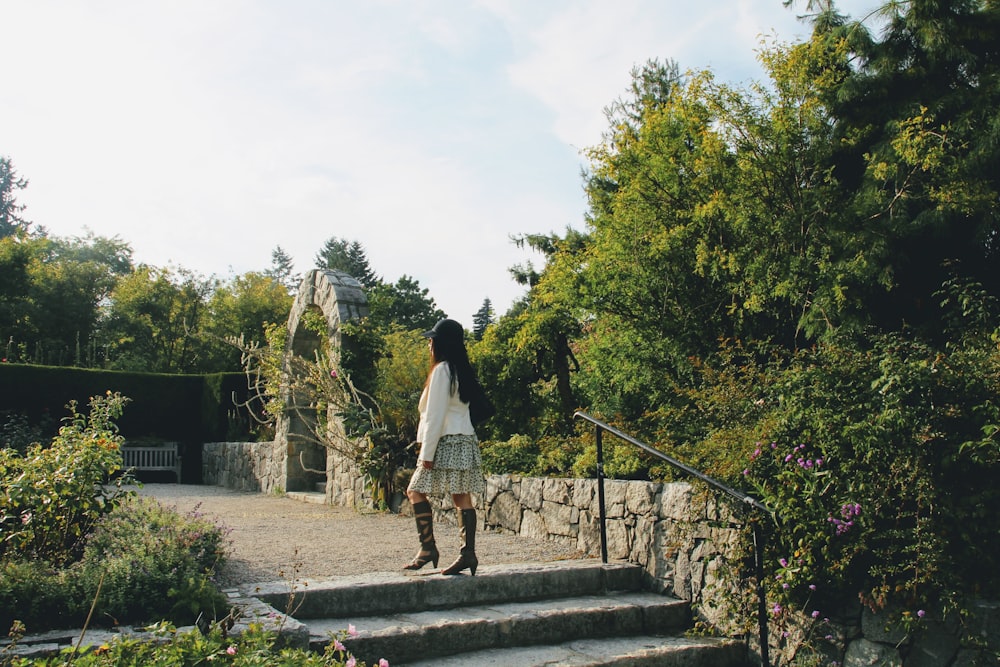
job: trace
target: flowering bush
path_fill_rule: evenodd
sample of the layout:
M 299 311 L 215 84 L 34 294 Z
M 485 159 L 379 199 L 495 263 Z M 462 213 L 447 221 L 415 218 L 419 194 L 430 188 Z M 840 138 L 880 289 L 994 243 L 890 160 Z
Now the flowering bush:
M 119 417 L 128 399 L 110 391 L 105 395 L 91 398 L 89 415 L 77 413 L 75 401 L 69 404 L 70 414 L 49 446 L 33 443 L 22 456 L 14 449 L 0 450 L 0 548 L 0 560 L 13 554 L 24 560 L 37 559 L 59 566 L 76 561 L 82 553 L 86 537 L 100 518 L 110 512 L 128 493 L 123 487 L 124 478 L 118 478 L 114 484 L 105 484 L 122 467 L 121 442 L 114 421 Z
M 799 355 L 762 387 L 764 407 L 756 425 L 771 435 L 747 452 L 742 479 L 776 513 L 769 543 L 769 585 L 772 612 L 778 617 L 792 608 L 820 620 L 854 598 L 874 609 L 890 608 L 901 620 L 923 619 L 930 609 L 942 615 L 960 608 L 968 596 L 1000 594 L 996 542 L 1000 521 L 992 509 L 1000 499 L 995 483 L 999 459 L 995 436 L 1000 418 L 1000 352 L 994 342 L 980 338 L 942 348 L 901 336 L 880 338 L 868 349 L 834 341 Z

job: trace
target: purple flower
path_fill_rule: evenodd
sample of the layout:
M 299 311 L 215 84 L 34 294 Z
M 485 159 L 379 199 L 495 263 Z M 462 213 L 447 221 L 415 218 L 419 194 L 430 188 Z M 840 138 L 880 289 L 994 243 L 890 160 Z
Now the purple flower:
M 820 616 L 820 612 L 818 610 L 814 610 L 811 614 L 812 619 L 816 619 Z
M 742 474 L 747 477 L 750 473 L 749 469 L 744 469 Z
M 792 454 L 788 454 L 784 459 L 784 460 L 786 463 L 791 461 L 793 459 L 793 455 Z
M 926 614 L 925 610 L 921 609 L 922 610 L 918 610 L 917 613 L 918 618 L 924 618 L 925 614 Z
M 782 613 L 782 608 L 779 603 L 775 603 L 772 608 L 772 612 L 774 615 L 778 615 Z
M 815 584 L 809 584 L 809 587 L 808 585 L 809 590 L 813 591 L 817 590 L 817 588 Z
M 783 558 L 779 559 L 779 564 L 783 567 L 787 567 L 788 563 L 787 559 Z

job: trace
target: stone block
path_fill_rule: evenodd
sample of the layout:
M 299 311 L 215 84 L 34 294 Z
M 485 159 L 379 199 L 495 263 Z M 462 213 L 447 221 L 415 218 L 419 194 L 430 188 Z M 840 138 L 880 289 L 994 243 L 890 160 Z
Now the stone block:
M 579 523 L 579 531 L 577 537 L 577 549 L 583 553 L 592 556 L 599 556 L 601 552 L 600 535 L 600 526 L 596 517 L 588 512 L 580 512 Z
M 570 481 L 565 479 L 545 479 L 543 486 L 543 500 L 548 502 L 559 503 L 564 505 L 569 504 L 571 485 Z
M 572 504 L 580 509 L 589 511 L 595 502 L 597 484 L 596 480 L 590 479 L 578 479 L 574 481 L 573 490 Z
M 873 642 L 883 642 L 888 644 L 897 645 L 905 641 L 907 637 L 906 631 L 897 625 L 892 625 L 892 617 L 887 611 L 874 612 L 866 608 L 861 615 L 862 635 Z
M 540 511 L 542 505 L 544 485 L 545 480 L 540 478 L 524 478 L 521 483 L 521 491 L 520 502 L 523 506 L 536 512 Z
M 662 486 L 658 511 L 659 516 L 677 521 L 687 521 L 691 519 L 691 506 L 692 490 L 690 485 L 686 483 L 670 483 Z
M 555 502 L 543 501 L 540 514 L 549 535 L 559 535 L 567 537 L 574 537 L 578 534 L 579 528 L 574 518 L 578 518 L 578 512 L 568 505 Z
M 606 517 L 618 519 L 625 517 L 625 500 L 629 482 L 618 480 L 605 480 L 605 495 Z M 592 511 L 597 512 L 598 508 L 594 507 Z
M 489 507 L 487 514 L 487 523 L 515 533 L 521 532 L 522 516 L 522 509 L 520 504 L 511 492 L 507 491 L 497 496 Z
M 851 642 L 848 646 L 843 663 L 844 667 L 902 667 L 903 663 L 899 652 L 891 646 L 871 641 L 867 639 L 858 639 Z
M 608 557 L 612 559 L 624 559 L 628 558 L 631 548 L 631 539 L 627 527 L 623 521 L 619 520 L 608 520 L 606 525 Z
M 548 533 L 544 521 L 539 513 L 529 509 L 525 509 L 522 514 L 521 523 L 521 535 L 526 537 L 540 539 L 548 539 Z
M 647 515 L 652 512 L 657 489 L 660 485 L 650 482 L 632 482 L 627 485 L 625 501 L 626 511 L 631 514 L 640 515 Z

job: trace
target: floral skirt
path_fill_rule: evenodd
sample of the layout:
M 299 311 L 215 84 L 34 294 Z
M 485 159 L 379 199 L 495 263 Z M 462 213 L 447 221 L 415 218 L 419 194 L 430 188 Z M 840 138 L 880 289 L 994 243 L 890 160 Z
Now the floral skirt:
M 478 440 L 475 435 L 463 435 L 454 434 L 441 436 L 435 453 L 434 466 L 431 470 L 418 465 L 411 479 L 407 489 L 430 495 L 440 495 L 474 493 L 482 494 L 485 490 L 485 486 Z

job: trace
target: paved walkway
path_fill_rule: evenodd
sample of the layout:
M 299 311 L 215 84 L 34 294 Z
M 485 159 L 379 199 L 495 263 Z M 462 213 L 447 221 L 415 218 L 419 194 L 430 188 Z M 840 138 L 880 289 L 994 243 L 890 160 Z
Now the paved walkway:
M 218 574 L 221 586 L 278 581 L 302 583 L 358 574 L 396 571 L 416 553 L 418 545 L 413 519 L 389 513 L 360 512 L 350 509 L 304 502 L 286 497 L 234 491 L 214 486 L 167 484 L 144 484 L 139 492 L 183 513 L 198 512 L 227 529 L 231 548 L 228 561 Z M 576 549 L 550 542 L 479 530 L 477 552 L 483 564 L 510 564 L 526 562 L 544 562 L 580 557 Z M 456 526 L 449 524 L 434 526 L 442 561 L 438 567 L 445 567 L 458 555 L 459 541 Z

